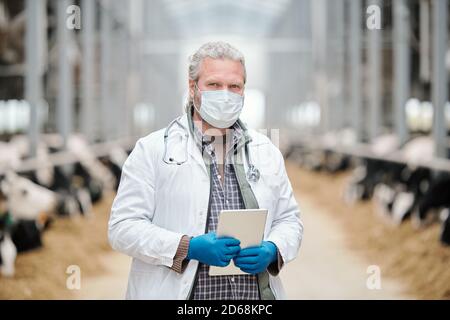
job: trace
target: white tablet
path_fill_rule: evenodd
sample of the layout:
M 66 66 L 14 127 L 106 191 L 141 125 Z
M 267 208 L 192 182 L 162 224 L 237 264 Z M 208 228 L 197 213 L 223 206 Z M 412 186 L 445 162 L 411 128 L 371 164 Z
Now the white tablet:
M 264 232 L 268 209 L 243 209 L 241 210 L 221 210 L 219 217 L 219 221 L 216 233 L 218 237 L 229 236 L 240 240 L 242 249 L 248 247 L 255 246 L 259 246 L 264 236 Z M 234 265 L 232 260 L 229 265 L 225 267 L 210 266 L 209 273 L 210 276 L 226 275 L 231 275 L 246 274 Z

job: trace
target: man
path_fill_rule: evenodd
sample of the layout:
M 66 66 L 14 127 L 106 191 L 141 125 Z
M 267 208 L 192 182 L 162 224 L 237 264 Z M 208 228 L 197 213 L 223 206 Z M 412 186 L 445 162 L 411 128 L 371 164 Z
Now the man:
M 296 257 L 303 234 L 303 226 L 299 216 L 299 211 L 285 170 L 283 157 L 277 148 L 263 135 L 247 129 L 238 118 L 243 107 L 246 73 L 244 57 L 238 50 L 223 42 L 206 43 L 190 58 L 189 73 L 189 96 L 185 115 L 171 123 L 168 127 L 140 139 L 124 165 L 120 185 L 112 209 L 109 224 L 109 239 L 113 248 L 133 257 L 128 285 L 127 299 L 284 299 L 284 294 L 278 274 L 282 266 Z M 264 239 L 259 247 L 241 248 L 239 240 L 230 237 L 220 238 L 215 234 L 221 209 L 249 209 L 263 208 L 268 210 Z M 246 274 L 231 276 L 209 276 L 208 270 L 211 265 L 225 267 L 232 260 Z

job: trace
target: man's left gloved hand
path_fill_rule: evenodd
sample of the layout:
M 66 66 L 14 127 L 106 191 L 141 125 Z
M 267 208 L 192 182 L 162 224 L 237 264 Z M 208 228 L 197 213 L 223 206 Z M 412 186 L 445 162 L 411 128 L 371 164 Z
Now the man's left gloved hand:
M 263 241 L 259 247 L 250 247 L 242 249 L 241 250 L 238 255 L 233 258 L 234 264 L 238 267 L 244 272 L 251 274 L 257 274 L 266 270 L 269 265 L 273 262 L 277 260 L 277 248 L 274 243 L 267 241 Z

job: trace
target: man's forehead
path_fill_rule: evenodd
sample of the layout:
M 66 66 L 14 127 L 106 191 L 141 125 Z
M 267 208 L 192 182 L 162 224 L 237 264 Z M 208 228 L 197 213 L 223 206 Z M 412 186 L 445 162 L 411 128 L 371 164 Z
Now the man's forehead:
M 228 59 L 213 59 L 208 57 L 203 60 L 200 67 L 200 77 L 204 77 L 205 79 L 221 77 L 229 77 L 238 78 L 237 81 L 243 81 L 244 77 L 244 68 L 240 62 Z

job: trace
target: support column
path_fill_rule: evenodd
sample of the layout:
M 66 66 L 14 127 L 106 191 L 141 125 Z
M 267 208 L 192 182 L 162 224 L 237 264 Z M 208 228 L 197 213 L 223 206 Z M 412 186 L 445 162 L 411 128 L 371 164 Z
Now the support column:
M 448 4 L 447 0 L 434 0 L 432 4 L 433 8 L 433 57 L 432 61 L 433 67 L 432 98 L 434 109 L 434 117 L 433 132 L 435 144 L 435 155 L 438 157 L 443 157 L 447 158 L 447 126 L 445 116 L 445 107 L 448 97 L 448 81 L 447 70 L 445 64 L 445 58 L 447 47 L 448 38 L 447 33 L 447 20 Z
M 30 143 L 30 156 L 35 156 L 40 132 L 40 126 L 39 111 L 42 107 L 43 99 L 42 77 L 43 73 L 43 58 L 46 44 L 45 39 L 46 0 L 26 0 L 26 23 L 25 46 L 26 63 L 25 82 L 25 98 L 30 106 L 30 120 L 28 132 L 28 136 Z
M 370 140 L 375 139 L 381 132 L 381 117 L 382 111 L 381 100 L 382 94 L 381 90 L 382 78 L 382 57 L 383 53 L 382 48 L 382 30 L 373 29 L 375 30 L 368 30 L 368 49 L 369 85 L 369 134 Z M 381 8 L 381 0 L 371 0 L 369 5 L 375 5 Z
M 349 0 L 350 12 L 350 83 L 351 87 L 350 91 L 351 103 L 351 107 L 350 122 L 357 135 L 358 139 L 360 139 L 362 134 L 362 106 L 361 83 L 361 18 L 362 14 L 361 7 L 361 0 Z
M 112 77 L 111 68 L 111 40 L 112 20 L 110 8 L 110 2 L 103 0 L 102 2 L 100 16 L 101 24 L 100 29 L 101 48 L 100 67 L 100 78 L 101 106 L 99 123 L 100 127 L 100 138 L 104 141 L 109 139 L 110 131 L 110 125 L 109 121 L 114 118 L 114 108 L 112 107 L 111 90 L 111 75 Z
M 394 32 L 393 36 L 394 46 L 394 120 L 395 130 L 402 144 L 408 139 L 408 134 L 406 124 L 405 104 L 410 94 L 410 79 L 411 75 L 410 68 L 410 16 L 409 9 L 405 0 L 397 0 L 393 2 L 394 8 Z
M 95 40 L 96 36 L 95 21 L 95 1 L 89 0 L 82 0 L 82 7 L 82 69 L 81 85 L 82 95 L 82 100 L 80 120 L 80 130 L 89 140 L 95 140 L 95 128 L 97 117 L 95 101 Z
M 58 70 L 59 88 L 57 100 L 57 122 L 58 133 L 62 136 L 65 146 L 69 136 L 72 131 L 73 121 L 73 68 L 69 56 L 69 52 L 71 36 L 71 32 L 66 25 L 66 20 L 67 16 L 66 11 L 70 4 L 68 0 L 59 0 L 57 3 L 57 35 L 59 59 L 58 60 Z

